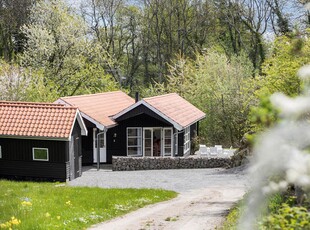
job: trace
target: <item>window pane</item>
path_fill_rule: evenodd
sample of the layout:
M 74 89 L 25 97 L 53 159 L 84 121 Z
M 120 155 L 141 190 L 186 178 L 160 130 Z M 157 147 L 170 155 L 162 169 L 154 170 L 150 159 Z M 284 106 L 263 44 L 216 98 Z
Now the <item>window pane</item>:
M 128 128 L 128 136 L 137 136 L 137 129 L 134 129 Z
M 138 145 L 138 139 L 136 138 L 128 138 L 128 145 L 130 146 L 134 146 Z
M 127 133 L 128 131 L 128 137 L 140 137 L 141 135 L 141 128 L 128 128 Z
M 99 146 L 100 148 L 104 148 L 105 145 L 104 140 L 104 136 L 101 136 L 99 139 L 99 143 L 100 141 Z
M 171 139 L 165 139 L 165 146 L 170 146 L 171 144 Z
M 128 147 L 128 155 L 141 155 L 141 147 Z
M 36 149 L 32 150 L 34 151 L 34 160 L 48 160 L 48 153 L 47 149 Z
M 152 142 L 151 139 L 145 139 L 145 146 L 148 147 L 152 146 Z
M 168 129 L 166 130 L 165 131 L 165 138 L 170 137 L 171 137 L 171 131 L 172 130 Z
M 152 134 L 153 133 L 149 130 L 145 130 L 145 138 L 151 138 Z
M 171 155 L 171 148 L 165 148 L 165 155 Z
M 152 154 L 152 149 L 150 148 L 145 148 L 145 156 L 151 156 Z

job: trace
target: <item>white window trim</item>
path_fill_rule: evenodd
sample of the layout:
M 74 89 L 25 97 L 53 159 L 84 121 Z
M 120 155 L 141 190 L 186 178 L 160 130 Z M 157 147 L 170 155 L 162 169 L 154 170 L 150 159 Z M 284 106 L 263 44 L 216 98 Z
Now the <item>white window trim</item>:
M 33 156 L 33 160 L 38 161 L 49 161 L 49 153 L 48 148 L 42 148 L 34 147 L 32 148 Z M 46 150 L 47 152 L 47 159 L 35 159 L 34 151 L 37 149 L 40 150 Z
M 189 126 L 185 128 L 184 131 L 184 155 L 185 155 L 189 154 L 187 153 L 190 152 L 190 126 Z
M 0 159 L 2 159 L 2 148 L 0 144 Z
M 174 156 L 178 155 L 178 133 L 177 130 L 174 134 L 173 132 L 173 138 L 174 144 L 173 142 L 174 148 L 173 154 Z
M 127 156 L 141 156 L 145 155 L 142 153 L 144 152 L 142 148 L 143 148 L 143 143 L 142 145 L 143 139 L 143 131 L 142 127 L 127 127 L 126 134 L 126 140 L 127 144 L 126 142 L 127 148 Z M 131 129 L 135 129 L 140 130 L 140 135 L 142 136 L 136 136 L 137 139 L 140 138 L 140 146 L 139 144 L 139 139 L 138 141 L 138 145 L 131 145 L 129 146 L 128 141 L 128 130 Z M 128 152 L 129 147 L 137 147 L 138 148 L 140 147 L 140 154 L 138 153 L 133 155 L 129 155 Z

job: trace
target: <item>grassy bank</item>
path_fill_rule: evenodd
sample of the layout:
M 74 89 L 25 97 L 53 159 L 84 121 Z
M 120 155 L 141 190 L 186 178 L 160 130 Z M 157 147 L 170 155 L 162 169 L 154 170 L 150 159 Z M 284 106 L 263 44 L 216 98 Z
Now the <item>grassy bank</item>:
M 176 196 L 176 192 L 162 190 L 148 189 L 107 189 L 80 187 L 69 187 L 64 184 L 52 183 L 15 182 L 0 180 L 0 229 L 7 229 L 11 228 L 15 229 L 84 229 L 92 225 L 124 214 L 150 204 L 170 199 Z

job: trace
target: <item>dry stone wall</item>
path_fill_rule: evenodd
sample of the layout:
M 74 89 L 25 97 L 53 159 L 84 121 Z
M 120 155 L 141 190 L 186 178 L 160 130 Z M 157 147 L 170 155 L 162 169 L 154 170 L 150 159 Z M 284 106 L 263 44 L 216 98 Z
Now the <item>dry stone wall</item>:
M 144 170 L 148 170 L 171 169 L 179 169 L 202 168 L 214 168 L 223 167 L 227 168 L 231 163 L 230 158 L 213 158 L 201 157 L 197 158 L 187 157 L 186 158 L 182 157 L 113 157 L 112 162 L 112 171 L 123 171 Z

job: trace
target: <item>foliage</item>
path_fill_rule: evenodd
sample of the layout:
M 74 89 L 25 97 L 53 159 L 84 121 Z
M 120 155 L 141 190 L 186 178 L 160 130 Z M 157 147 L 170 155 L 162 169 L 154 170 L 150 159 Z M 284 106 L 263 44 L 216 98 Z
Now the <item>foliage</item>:
M 276 38 L 269 56 L 264 63 L 262 67 L 263 75 L 257 77 L 256 82 L 257 88 L 250 99 L 258 101 L 257 105 L 252 107 L 249 117 L 249 129 L 253 131 L 258 132 L 267 127 L 271 127 L 278 119 L 278 112 L 271 103 L 269 97 L 276 92 L 281 92 L 289 96 L 295 96 L 299 95 L 303 86 L 297 75 L 298 69 L 304 65 L 310 63 L 310 40 L 306 37 L 296 37 L 282 36 Z
M 46 79 L 43 74 L 43 70 L 32 70 L 34 71 L 30 71 L 29 75 L 31 76 L 29 85 L 27 89 L 26 90 L 26 99 L 27 101 L 38 102 L 52 102 L 58 99 L 59 95 L 57 91 L 57 89 L 52 82 L 46 80 Z
M 264 129 L 265 128 L 271 127 L 278 119 L 278 113 L 277 109 L 273 106 L 270 100 L 270 95 L 266 94 L 267 95 L 261 95 L 259 99 L 259 102 L 257 106 L 251 108 L 249 115 L 250 120 L 248 121 L 255 125 L 252 126 L 252 131 L 254 131 L 254 133 L 258 132 Z
M 242 205 L 238 204 L 233 207 L 233 208 L 229 210 L 229 213 L 226 218 L 224 223 L 223 224 L 219 229 L 220 230 L 236 230 L 237 228 L 237 222 L 240 215 L 241 210 L 241 206 Z
M 0 59 L 0 100 L 26 100 L 27 96 L 27 94 L 26 90 L 30 83 L 30 78 L 28 74 L 27 76 L 26 70 L 22 68 L 15 64 L 10 64 Z
M 35 4 L 36 0 L 1 0 L 0 3 L 0 57 L 7 61 L 11 61 L 14 60 L 17 54 L 23 51 L 24 45 L 26 40 L 24 35 L 21 30 L 22 25 L 28 22 L 31 7 Z
M 308 38 L 304 38 L 297 35 L 293 37 L 283 36 L 276 38 L 273 45 L 270 57 L 266 59 L 262 67 L 262 70 L 265 76 L 262 81 L 262 87 L 261 91 L 267 91 L 270 95 L 276 92 L 282 92 L 289 96 L 294 96 L 298 95 L 301 91 L 301 84 L 300 80 L 297 75 L 298 70 L 304 65 L 310 63 L 310 42 Z
M 287 204 L 283 203 L 281 207 L 278 209 L 277 213 L 272 214 L 264 218 L 260 226 L 260 229 L 273 230 L 279 229 L 284 230 L 288 230 L 292 229 L 297 230 L 309 229 L 310 227 L 310 213 L 306 208 L 302 207 L 291 207 Z
M 71 11 L 62 1 L 53 0 L 49 1 L 43 1 L 37 4 L 31 11 L 31 19 L 30 23 L 23 27 L 23 31 L 27 38 L 27 46 L 24 52 L 21 56 L 21 64 L 35 72 L 40 72 L 43 77 L 43 85 L 48 88 L 53 88 L 58 96 L 65 96 L 77 94 L 98 92 L 103 91 L 113 90 L 118 88 L 116 82 L 105 72 L 105 67 L 113 64 L 112 60 L 101 46 L 88 38 L 86 25 L 82 19 Z
M 206 139 L 207 144 L 216 144 L 220 143 L 229 147 L 237 145 L 243 134 L 244 125 L 247 118 L 248 108 L 242 102 L 248 97 L 246 89 L 244 87 L 244 81 L 252 76 L 252 66 L 248 59 L 244 56 L 234 56 L 229 59 L 226 55 L 215 51 L 209 51 L 202 55 L 197 54 L 195 61 L 190 59 L 178 58 L 175 62 L 175 64 L 170 66 L 169 73 L 165 83 L 156 83 L 155 86 L 143 91 L 143 95 L 152 95 L 172 92 L 176 92 L 188 100 L 207 114 L 206 118 L 201 122 L 199 135 Z
M 272 196 L 268 198 L 267 210 L 261 212 L 261 220 L 257 222 L 257 229 L 265 230 L 269 229 L 273 230 L 278 229 L 284 230 L 293 229 L 308 229 L 310 225 L 310 214 L 305 207 L 297 207 L 295 203 L 291 201 L 291 197 L 286 198 L 286 194 L 277 193 Z M 238 220 L 244 211 L 245 210 L 244 206 L 246 205 L 244 198 L 236 204 L 229 212 L 223 225 L 219 230 L 232 230 L 237 229 Z
M 4 227 L 18 222 L 17 229 L 85 229 L 92 225 L 124 214 L 149 204 L 165 200 L 170 199 L 176 196 L 176 192 L 150 189 L 108 189 L 77 187 L 69 187 L 63 184 L 55 183 L 12 182 L 2 180 L 0 183 L 1 188 L 0 201 L 0 229 L 9 229 L 9 227 Z

